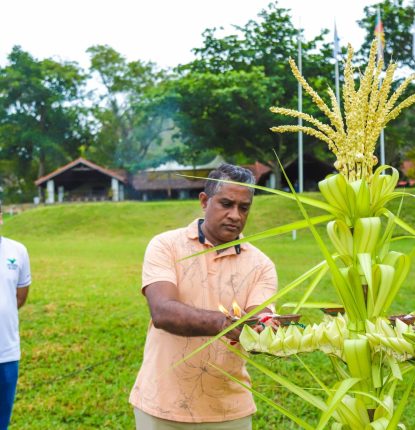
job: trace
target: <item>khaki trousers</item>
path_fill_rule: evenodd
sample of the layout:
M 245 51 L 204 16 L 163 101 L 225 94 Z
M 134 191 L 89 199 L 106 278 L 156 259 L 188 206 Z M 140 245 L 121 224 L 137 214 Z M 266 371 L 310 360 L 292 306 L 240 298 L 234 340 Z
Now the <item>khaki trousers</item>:
M 147 414 L 134 407 L 134 411 L 136 423 L 136 430 L 252 430 L 252 417 L 250 416 L 240 419 L 222 422 L 200 423 L 185 423 L 161 419 Z

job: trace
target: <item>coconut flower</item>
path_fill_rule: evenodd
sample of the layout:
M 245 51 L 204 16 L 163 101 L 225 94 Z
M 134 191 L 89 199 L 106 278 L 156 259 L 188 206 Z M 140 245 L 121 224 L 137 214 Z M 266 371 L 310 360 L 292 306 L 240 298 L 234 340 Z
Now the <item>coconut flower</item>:
M 370 182 L 373 174 L 373 167 L 379 162 L 374 154 L 375 147 L 383 128 L 400 114 L 402 110 L 415 103 L 415 94 L 411 95 L 397 105 L 398 100 L 415 76 L 413 73 L 403 81 L 394 93 L 390 96 L 394 74 L 398 65 L 390 63 L 382 79 L 383 59 L 376 61 L 377 45 L 377 40 L 374 40 L 371 46 L 368 63 L 364 73 L 358 75 L 359 86 L 356 90 L 355 71 L 352 64 L 354 50 L 349 44 L 344 72 L 343 99 L 344 113 L 342 114 L 339 103 L 332 89 L 328 87 L 328 93 L 330 100 L 330 106 L 322 99 L 301 74 L 293 59 L 288 60 L 293 74 L 321 112 L 328 118 L 330 124 L 325 124 L 310 115 L 296 110 L 279 107 L 271 107 L 270 110 L 275 113 L 302 119 L 310 125 L 307 126 L 291 125 L 272 127 L 273 132 L 303 132 L 325 142 L 337 158 L 334 167 L 350 182 L 365 178 Z

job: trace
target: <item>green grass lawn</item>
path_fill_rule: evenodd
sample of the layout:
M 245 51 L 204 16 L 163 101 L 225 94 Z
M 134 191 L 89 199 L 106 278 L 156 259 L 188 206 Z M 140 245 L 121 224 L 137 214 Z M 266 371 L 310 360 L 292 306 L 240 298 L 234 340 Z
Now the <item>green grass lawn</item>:
M 136 202 L 83 204 L 38 208 L 7 219 L 1 234 L 23 242 L 28 248 L 31 258 L 33 282 L 27 304 L 20 312 L 22 347 L 22 357 L 18 390 L 11 430 L 88 429 L 134 429 L 133 414 L 127 400 L 140 365 L 149 315 L 145 300 L 140 293 L 141 264 L 146 244 L 154 234 L 184 225 L 201 214 L 197 201 L 178 202 L 142 203 Z M 323 258 L 308 231 L 298 231 L 296 240 L 289 234 L 257 242 L 257 246 L 269 255 L 276 264 L 282 287 Z M 295 203 L 271 196 L 257 196 L 246 230 L 246 235 L 301 218 Z M 256 389 L 306 417 L 313 418 L 316 413 L 256 372 L 252 371 L 253 382 Z M 254 429 L 295 429 L 294 425 L 258 400 L 258 413 L 254 419 Z M 294 358 L 280 359 L 258 357 L 270 366 L 306 386 L 313 385 Z M 414 283 L 415 273 L 413 268 L 405 287 L 393 310 L 397 312 L 415 311 Z M 330 381 L 331 369 L 325 357 L 318 353 L 307 356 L 306 360 L 321 372 L 326 381 Z M 314 300 L 336 300 L 328 279 L 324 279 Z M 407 220 L 415 225 L 415 202 L 409 201 L 403 205 Z M 411 405 L 406 410 L 405 421 L 410 428 L 415 428 L 415 406 Z M 303 322 L 307 323 L 320 317 L 319 311 L 304 312 Z M 299 288 L 281 302 L 298 300 L 303 292 Z M 415 244 L 407 242 L 401 245 L 407 252 Z

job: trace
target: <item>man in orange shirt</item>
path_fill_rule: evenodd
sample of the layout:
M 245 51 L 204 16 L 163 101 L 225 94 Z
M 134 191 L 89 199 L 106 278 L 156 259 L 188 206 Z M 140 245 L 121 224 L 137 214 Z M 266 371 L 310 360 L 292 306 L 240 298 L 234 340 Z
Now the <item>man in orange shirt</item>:
M 144 260 L 142 279 L 142 290 L 148 301 L 152 319 L 149 326 L 142 365 L 130 396 L 130 402 L 134 407 L 137 430 L 192 429 L 229 429 L 248 430 L 252 429 L 251 416 L 256 410 L 251 393 L 216 370 L 212 364 L 228 372 L 246 384 L 251 384 L 244 361 L 231 352 L 220 342 L 216 342 L 178 366 L 173 365 L 231 324 L 224 314 L 217 310 L 220 304 L 229 309 L 234 300 L 247 312 L 275 294 L 277 283 L 275 265 L 261 251 L 247 243 L 188 259 L 183 258 L 212 247 L 232 241 L 238 238 L 246 223 L 253 197 L 253 189 L 244 186 L 208 180 L 204 190 L 199 197 L 205 218 L 196 220 L 187 227 L 163 233 L 152 239 L 147 248 Z M 254 184 L 255 179 L 249 170 L 228 164 L 224 164 L 209 174 L 209 178 Z M 239 339 L 240 329 L 235 329 L 225 336 L 234 341 Z

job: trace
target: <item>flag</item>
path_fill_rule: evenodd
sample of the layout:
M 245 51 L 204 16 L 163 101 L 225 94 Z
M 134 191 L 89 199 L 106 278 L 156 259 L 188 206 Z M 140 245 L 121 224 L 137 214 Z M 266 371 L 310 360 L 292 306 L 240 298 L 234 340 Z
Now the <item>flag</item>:
M 333 50 L 333 56 L 336 60 L 340 50 L 339 43 L 340 39 L 339 39 L 337 31 L 336 22 L 334 24 L 334 31 Z
M 375 27 L 374 34 L 378 41 L 378 59 L 382 58 L 383 60 L 383 53 L 385 45 L 385 37 L 383 25 L 381 18 L 380 12 L 380 8 L 378 6 L 377 11 L 376 23 Z
M 336 22 L 334 22 L 334 30 L 333 51 L 333 56 L 335 60 L 335 77 L 336 97 L 337 101 L 340 107 L 340 97 L 339 78 L 339 74 L 338 57 L 340 50 L 339 42 L 340 40 L 338 36 Z
M 410 29 L 410 31 L 412 35 L 412 56 L 415 61 L 415 19 Z

